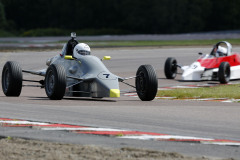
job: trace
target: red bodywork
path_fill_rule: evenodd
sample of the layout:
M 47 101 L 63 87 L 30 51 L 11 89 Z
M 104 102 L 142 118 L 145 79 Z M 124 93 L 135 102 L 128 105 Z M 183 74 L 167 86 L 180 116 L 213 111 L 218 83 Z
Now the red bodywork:
M 240 55 L 239 53 L 235 53 L 229 56 L 220 57 L 208 58 L 201 58 L 197 60 L 201 65 L 201 66 L 209 69 L 212 68 L 218 68 L 222 62 L 228 62 L 232 68 L 232 66 L 235 66 L 240 65 Z

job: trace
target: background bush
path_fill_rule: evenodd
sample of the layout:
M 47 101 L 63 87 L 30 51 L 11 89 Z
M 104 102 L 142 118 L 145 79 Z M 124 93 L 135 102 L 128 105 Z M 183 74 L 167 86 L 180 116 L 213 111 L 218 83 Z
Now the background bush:
M 9 32 L 14 32 L 24 36 L 65 35 L 65 32 L 71 30 L 79 31 L 83 34 L 89 35 L 112 34 L 163 34 L 195 32 L 225 30 L 236 30 L 240 29 L 240 0 L 0 0 L 0 27 Z

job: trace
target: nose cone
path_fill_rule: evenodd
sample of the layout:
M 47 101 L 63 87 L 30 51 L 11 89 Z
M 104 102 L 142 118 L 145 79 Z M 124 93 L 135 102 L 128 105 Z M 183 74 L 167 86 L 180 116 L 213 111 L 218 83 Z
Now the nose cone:
M 200 81 L 202 77 L 202 75 L 204 71 L 204 67 L 201 67 L 200 63 L 198 62 L 194 62 L 194 63 L 189 66 L 190 67 L 186 67 L 185 66 L 184 71 L 182 75 L 182 80 L 189 80 Z
M 110 97 L 120 97 L 120 90 L 118 89 L 110 89 Z

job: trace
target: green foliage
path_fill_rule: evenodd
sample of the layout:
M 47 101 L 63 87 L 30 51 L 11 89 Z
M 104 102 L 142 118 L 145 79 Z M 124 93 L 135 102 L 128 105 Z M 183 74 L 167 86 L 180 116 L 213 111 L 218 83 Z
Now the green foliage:
M 154 34 L 177 33 L 196 32 L 218 30 L 225 30 L 240 29 L 240 1 L 238 0 L 165 0 L 109 0 L 53 0 L 1 0 L 0 5 L 0 23 L 12 22 L 12 26 L 8 24 L 7 30 L 23 30 L 27 32 L 22 35 L 32 35 L 44 28 L 43 33 L 37 33 L 37 35 L 52 34 L 47 31 L 53 31 L 53 35 L 65 34 L 65 30 L 72 30 L 79 31 L 83 34 L 89 35 L 108 34 L 136 34 L 140 33 L 145 34 Z M 4 6 L 5 14 L 1 3 L 1 1 Z M 1 19 L 6 19 L 2 21 Z
M 0 0 L 0 29 L 5 27 L 6 25 L 6 21 L 4 8 Z
M 77 35 L 95 35 L 112 34 L 129 34 L 128 32 L 118 29 L 91 29 L 73 30 L 68 29 L 50 28 L 37 28 L 39 29 L 34 29 L 28 30 L 23 32 L 20 36 L 26 37 L 43 36 L 69 36 L 70 32 L 74 31 L 75 33 L 76 31 Z M 1 37 L 1 33 L 0 35 Z
M 26 36 L 29 37 L 44 36 L 48 35 L 55 36 L 62 36 L 66 35 L 65 36 L 69 35 L 70 31 L 67 31 L 62 29 L 54 28 L 39 29 L 41 28 L 37 29 L 28 30 L 22 33 L 24 34 L 20 35 L 24 37 Z
M 78 30 L 76 31 L 78 35 L 107 35 L 105 34 L 110 35 L 116 35 L 127 34 L 131 34 L 131 32 L 120 29 L 116 29 L 108 28 L 109 29 L 105 28 L 101 28 L 103 29 L 86 29 Z
M 11 33 L 4 30 L 0 29 L 0 37 L 11 37 L 15 35 Z

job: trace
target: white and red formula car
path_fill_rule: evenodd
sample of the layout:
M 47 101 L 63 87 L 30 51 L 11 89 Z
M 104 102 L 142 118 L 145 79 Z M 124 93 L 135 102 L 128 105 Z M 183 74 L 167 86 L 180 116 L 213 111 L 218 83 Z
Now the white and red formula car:
M 177 68 L 179 68 L 183 70 L 182 76 L 182 80 L 185 81 L 193 81 L 212 80 L 216 80 L 220 81 L 220 83 L 224 84 L 229 82 L 229 80 L 240 79 L 240 53 L 233 53 L 232 50 L 232 46 L 229 42 L 223 41 L 216 43 L 213 48 L 210 54 L 205 54 L 199 53 L 201 56 L 195 62 L 188 66 L 181 66 L 177 64 L 177 60 L 175 58 L 171 57 L 167 58 L 164 69 L 165 75 L 167 79 L 174 79 L 176 76 L 177 72 Z

